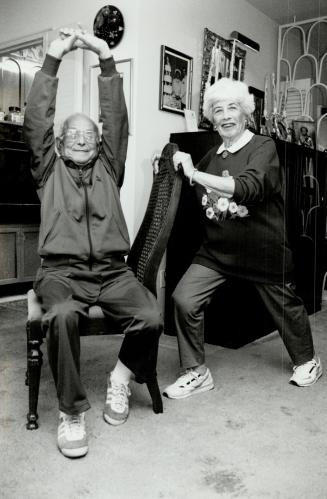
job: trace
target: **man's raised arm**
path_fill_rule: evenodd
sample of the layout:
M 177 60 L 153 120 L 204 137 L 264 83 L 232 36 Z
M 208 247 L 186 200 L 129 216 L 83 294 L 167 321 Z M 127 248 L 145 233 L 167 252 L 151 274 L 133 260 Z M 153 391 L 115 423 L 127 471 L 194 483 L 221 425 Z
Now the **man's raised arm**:
M 42 186 L 50 174 L 56 156 L 55 149 L 55 141 L 53 128 L 58 80 L 56 76 L 62 57 L 68 52 L 75 48 L 76 34 L 72 32 L 68 34 L 66 30 L 66 34 L 61 34 L 59 38 L 55 39 L 50 45 L 41 70 L 36 73 L 28 98 L 27 103 L 24 121 L 24 137 L 32 152 L 32 174 L 37 184 L 38 188 Z
M 128 119 L 127 112 L 123 90 L 123 82 L 119 74 L 116 70 L 115 63 L 108 45 L 105 41 L 90 34 L 79 33 L 77 39 L 83 43 L 82 48 L 86 48 L 98 54 L 101 72 L 98 78 L 101 116 L 103 122 L 102 137 L 102 149 L 101 153 L 115 180 L 115 181 L 120 188 L 123 182 L 128 141 Z

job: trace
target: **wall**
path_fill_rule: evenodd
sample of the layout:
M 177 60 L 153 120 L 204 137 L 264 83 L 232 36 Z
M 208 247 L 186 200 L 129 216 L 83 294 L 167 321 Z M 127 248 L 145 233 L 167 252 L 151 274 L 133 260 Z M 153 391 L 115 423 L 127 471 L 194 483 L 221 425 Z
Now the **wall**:
M 278 26 L 244 0 L 164 0 L 115 0 L 115 4 L 124 14 L 126 30 L 122 41 L 113 51 L 116 59 L 133 58 L 134 62 L 134 134 L 130 137 L 126 179 L 122 194 L 122 201 L 130 233 L 133 239 L 145 210 L 152 179 L 151 155 L 156 151 L 160 151 L 168 140 L 171 132 L 185 132 L 184 120 L 181 116 L 158 110 L 160 59 L 160 46 L 163 44 L 192 56 L 194 61 L 192 109 L 198 112 L 202 56 L 203 32 L 205 27 L 226 38 L 235 30 L 257 41 L 261 47 L 260 53 L 256 54 L 248 49 L 246 58 L 245 79 L 248 84 L 260 89 L 264 86 L 264 74 L 276 70 Z M 92 30 L 94 17 L 100 8 L 107 3 L 102 0 L 60 0 L 1 0 L 0 9 L 0 43 L 47 29 L 74 24 L 79 21 L 87 29 Z
M 151 179 L 148 174 L 150 156 L 157 150 L 161 150 L 168 140 L 171 132 L 185 132 L 184 118 L 182 116 L 158 110 L 160 61 L 160 45 L 166 45 L 193 57 L 193 87 L 192 108 L 198 113 L 202 62 L 203 35 L 205 27 L 226 38 L 235 30 L 257 41 L 261 47 L 260 54 L 255 54 L 252 50 L 247 51 L 245 70 L 245 78 L 248 84 L 260 89 L 264 88 L 264 73 L 276 70 L 277 52 L 278 26 L 243 0 L 177 0 L 141 0 L 138 15 L 139 34 L 138 39 L 138 59 L 139 83 L 136 104 L 136 163 L 139 167 L 138 176 L 141 181 L 136 183 L 135 208 L 137 222 L 140 222 L 143 211 L 142 201 L 145 192 L 149 190 Z

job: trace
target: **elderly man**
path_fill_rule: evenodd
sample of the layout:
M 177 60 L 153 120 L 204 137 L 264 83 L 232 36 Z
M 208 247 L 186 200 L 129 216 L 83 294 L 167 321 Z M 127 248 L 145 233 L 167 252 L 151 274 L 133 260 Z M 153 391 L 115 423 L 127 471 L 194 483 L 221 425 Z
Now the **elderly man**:
M 155 374 L 158 345 L 162 324 L 155 298 L 137 279 L 125 263 L 125 257 L 129 250 L 129 237 L 119 198 L 119 191 L 123 181 L 128 138 L 128 120 L 121 79 L 115 68 L 115 64 L 106 42 L 80 30 L 62 29 L 59 38 L 51 43 L 41 70 L 36 74 L 27 104 L 24 126 L 25 136 L 33 155 L 32 171 L 41 201 L 41 220 L 39 242 L 39 251 L 42 261 L 34 286 L 45 313 L 43 323 L 47 331 L 48 356 L 57 391 L 59 406 L 58 447 L 65 456 L 78 457 L 87 454 L 88 446 L 84 412 L 90 407 L 80 376 L 80 351 L 79 320 L 93 303 L 100 305 L 106 315 L 115 321 L 125 334 L 116 365 L 108 378 L 107 394 L 103 414 L 105 421 L 118 426 L 126 421 L 129 411 L 128 398 L 130 394 L 129 382 L 131 378 L 142 383 Z M 56 154 L 53 127 L 58 79 L 56 75 L 63 55 L 78 48 L 87 49 L 98 54 L 101 71 L 99 78 L 99 94 L 103 125 L 101 141 L 96 124 L 86 115 L 78 113 L 68 117 L 63 125 L 62 132 L 56 140 Z

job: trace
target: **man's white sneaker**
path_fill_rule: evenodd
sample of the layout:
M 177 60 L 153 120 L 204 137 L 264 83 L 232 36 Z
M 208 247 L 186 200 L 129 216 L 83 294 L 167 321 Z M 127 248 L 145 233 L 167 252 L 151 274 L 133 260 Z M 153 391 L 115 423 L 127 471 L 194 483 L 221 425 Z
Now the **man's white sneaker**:
M 119 425 L 125 423 L 128 417 L 129 413 L 129 402 L 128 397 L 132 394 L 127 384 L 121 383 L 116 383 L 110 376 L 108 380 L 106 400 L 103 412 L 103 416 L 106 422 L 113 425 Z
M 84 456 L 88 451 L 88 445 L 85 422 L 85 413 L 74 415 L 70 415 L 60 412 L 58 430 L 58 439 L 57 441 L 59 450 L 67 457 L 75 458 Z
M 301 387 L 308 386 L 313 384 L 318 381 L 318 380 L 322 375 L 322 367 L 321 362 L 319 358 L 315 358 L 301 365 L 293 367 L 294 373 L 290 379 L 290 383 L 294 384 Z
M 174 399 L 178 399 L 185 398 L 192 395 L 210 390 L 214 388 L 213 380 L 210 372 L 208 367 L 203 375 L 191 369 L 188 370 L 176 380 L 176 382 L 170 385 L 165 389 L 163 393 L 166 397 Z

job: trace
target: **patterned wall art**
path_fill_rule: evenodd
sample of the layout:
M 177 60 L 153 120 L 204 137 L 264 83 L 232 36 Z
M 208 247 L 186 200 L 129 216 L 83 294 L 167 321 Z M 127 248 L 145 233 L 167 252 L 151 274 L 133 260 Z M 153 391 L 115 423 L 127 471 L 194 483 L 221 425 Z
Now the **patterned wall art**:
M 228 77 L 239 80 L 244 80 L 245 61 L 246 51 L 240 48 L 235 40 L 227 40 L 211 31 L 207 28 L 204 29 L 204 40 L 201 84 L 200 95 L 199 124 L 199 128 L 207 129 L 211 129 L 212 125 L 203 115 L 203 100 L 205 90 L 219 79 L 223 77 Z

